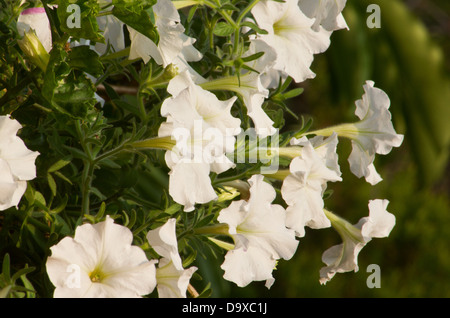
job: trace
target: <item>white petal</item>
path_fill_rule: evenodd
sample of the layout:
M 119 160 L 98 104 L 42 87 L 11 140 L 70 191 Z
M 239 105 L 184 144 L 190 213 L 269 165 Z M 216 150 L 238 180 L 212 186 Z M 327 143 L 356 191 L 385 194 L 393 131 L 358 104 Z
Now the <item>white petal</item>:
M 207 203 L 218 198 L 211 184 L 211 180 L 209 176 L 210 169 L 208 164 L 188 162 L 180 162 L 173 166 L 169 176 L 169 192 L 172 198 L 178 203 L 184 205 L 184 211 L 189 212 L 194 210 L 195 203 Z
M 183 270 L 181 259 L 178 252 L 178 246 L 176 234 L 176 219 L 171 218 L 162 226 L 153 230 L 149 231 L 146 237 L 149 242 L 151 247 L 161 256 L 166 258 L 172 261 L 175 267 L 179 270 Z
M 127 25 L 128 30 L 130 35 L 131 44 L 130 49 L 129 59 L 131 60 L 136 59 L 141 57 L 144 63 L 148 63 L 152 57 L 156 62 L 157 64 L 162 65 L 163 63 L 163 58 L 156 44 L 150 39 L 144 35 Z
M 26 189 L 26 181 L 15 181 L 8 164 L 6 161 L 0 158 L 0 212 L 14 206 L 17 206 L 20 200 Z
M 15 179 L 22 180 L 33 180 L 36 176 L 35 160 L 39 153 L 29 150 L 21 139 L 16 135 L 18 131 L 22 126 L 15 119 L 11 119 L 9 116 L 0 116 L 0 158 L 6 161 Z
M 395 216 L 387 211 L 386 209 L 389 202 L 388 200 L 369 200 L 369 209 L 370 213 L 367 221 L 362 227 L 361 232 L 364 237 L 372 237 L 381 238 L 389 236 L 391 231 L 395 225 Z
M 240 287 L 244 287 L 253 281 L 273 280 L 272 272 L 276 264 L 276 260 L 272 258 L 265 250 L 251 246 L 245 250 L 242 248 L 231 250 L 225 256 L 225 260 L 221 267 L 225 272 L 224 278 L 235 283 Z
M 316 31 L 319 29 L 320 25 L 326 29 L 330 31 L 336 30 L 344 28 L 348 28 L 342 16 L 341 11 L 345 8 L 346 0 L 299 0 L 299 5 L 302 10 L 307 16 L 311 18 L 315 18 L 315 22 L 312 28 Z
M 323 212 L 324 203 L 320 192 L 310 190 L 306 188 L 299 191 L 295 191 L 296 196 L 295 200 L 286 210 L 286 226 L 291 229 L 295 230 L 297 236 L 302 237 L 305 235 L 305 226 L 315 229 L 327 228 L 331 226 L 330 222 Z
M 167 259 L 163 258 L 160 263 L 156 271 L 157 282 L 157 286 L 158 294 L 159 298 L 186 298 L 186 292 L 191 278 L 193 274 L 197 269 L 197 267 L 191 267 L 185 270 L 183 269 L 178 269 L 172 262 Z

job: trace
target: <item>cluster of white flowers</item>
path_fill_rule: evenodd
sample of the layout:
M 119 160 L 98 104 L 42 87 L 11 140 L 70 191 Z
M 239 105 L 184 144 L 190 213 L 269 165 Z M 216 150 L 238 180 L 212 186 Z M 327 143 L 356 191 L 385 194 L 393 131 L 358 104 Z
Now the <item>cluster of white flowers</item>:
M 266 137 L 275 134 L 273 122 L 261 107 L 272 89 L 289 76 L 297 83 L 316 77 L 310 67 L 315 55 L 327 50 L 332 32 L 348 27 L 342 15 L 346 0 L 287 0 L 283 2 L 266 0 L 258 1 L 250 11 L 255 24 L 266 33 L 251 36 L 249 50 L 243 56 L 264 52 L 262 57 L 248 64 L 259 73 L 249 71 L 222 78 L 203 78 L 189 66 L 189 62 L 202 60 L 202 55 L 194 46 L 196 40 L 187 36 L 176 8 L 171 0 L 158 0 L 153 7 L 155 22 L 160 38 L 158 45 L 127 25 L 131 43 L 129 59 L 141 58 L 145 64 L 152 60 L 164 67 L 174 64 L 179 73 L 168 84 L 169 97 L 162 103 L 161 114 L 167 120 L 160 126 L 158 137 L 173 137 L 177 144 L 164 155 L 169 169 L 169 193 L 174 201 L 184 206 L 184 212 L 194 211 L 196 204 L 208 203 L 219 198 L 210 180 L 210 172 L 222 173 L 236 166 L 226 155 L 234 150 L 236 137 L 240 132 L 241 121 L 230 114 L 239 95 L 242 100 L 259 136 Z M 328 182 L 342 181 L 336 150 L 339 136 L 351 139 L 353 147 L 349 160 L 351 171 L 358 177 L 364 176 L 369 183 L 375 184 L 381 180 L 373 164 L 376 154 L 387 154 L 404 140 L 393 128 L 387 95 L 369 80 L 364 86 L 365 94 L 356 104 L 356 114 L 361 121 L 308 132 L 300 138 L 292 138 L 288 147 L 278 153 L 291 159 L 289 170 L 267 175 L 255 174 L 248 180 L 249 196 L 231 204 L 220 212 L 217 226 L 211 229 L 210 234 L 228 235 L 233 239 L 221 268 L 225 271 L 224 278 L 242 287 L 253 281 L 265 281 L 268 288 L 275 282 L 272 273 L 279 259 L 288 260 L 294 255 L 301 237 L 306 236 L 305 227 L 320 229 L 333 226 L 343 238 L 343 243 L 324 251 L 323 260 L 326 265 L 320 272 L 320 282 L 325 283 L 337 273 L 358 269 L 357 256 L 362 247 L 374 237 L 387 237 L 395 223 L 395 217 L 386 210 L 388 200 L 374 200 L 369 203 L 370 214 L 354 226 L 325 209 L 323 198 Z M 184 269 L 178 252 L 175 219 L 171 219 L 163 226 L 148 232 L 147 238 L 151 247 L 161 256 L 161 260 L 148 260 L 142 249 L 131 245 L 133 237 L 131 231 L 108 217 L 103 223 L 79 225 L 73 238 L 67 237 L 51 248 L 52 253 L 47 262 L 47 270 L 52 283 L 56 286 L 55 297 L 131 297 L 147 295 L 157 286 L 159 297 L 185 297 L 189 281 L 196 268 Z M 35 177 L 30 165 L 37 154 L 26 150 L 15 134 L 20 126 L 7 117 L 0 118 L 0 208 L 15 206 L 24 190 L 25 181 Z M 116 51 L 124 48 L 123 23 L 110 15 L 98 18 L 105 37 Z M 264 177 L 282 180 L 281 195 L 287 208 L 273 203 L 277 192 Z M 222 101 L 212 92 L 220 90 L 232 91 L 238 95 Z M 98 46 L 99 53 L 105 47 Z

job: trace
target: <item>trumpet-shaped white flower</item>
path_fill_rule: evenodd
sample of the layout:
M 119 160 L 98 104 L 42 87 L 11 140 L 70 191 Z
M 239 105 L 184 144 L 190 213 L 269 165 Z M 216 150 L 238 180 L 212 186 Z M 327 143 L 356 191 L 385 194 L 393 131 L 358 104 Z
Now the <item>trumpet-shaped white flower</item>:
M 268 89 L 264 88 L 261 82 L 261 75 L 255 72 L 248 72 L 239 76 L 239 78 L 235 76 L 226 77 L 203 82 L 204 83 L 198 84 L 203 88 L 209 90 L 226 90 L 234 92 L 238 94 L 242 97 L 244 104 L 247 108 L 247 113 L 254 123 L 256 132 L 260 137 L 266 137 L 274 134 L 276 130 L 273 126 L 273 122 L 267 114 L 262 110 L 262 105 L 269 94 Z
M 67 237 L 51 248 L 52 255 L 47 259 L 46 267 L 49 277 L 55 288 L 54 297 L 61 298 L 127 298 L 144 296 L 151 293 L 156 285 L 155 260 L 148 260 L 143 250 L 137 246 L 132 246 L 133 234 L 127 227 L 113 223 L 113 219 L 108 216 L 105 221 L 95 224 L 86 224 L 76 227 L 75 238 Z
M 365 94 L 363 95 L 361 100 L 355 101 L 356 109 L 355 113 L 361 121 L 350 124 L 343 124 L 319 130 L 312 132 L 318 135 L 328 136 L 336 132 L 339 137 L 345 137 L 351 139 L 352 143 L 352 151 L 348 159 L 351 172 L 360 178 L 364 176 L 367 182 L 374 185 L 383 180 L 377 172 L 373 163 L 376 154 L 387 154 L 391 151 L 393 147 L 398 147 L 402 144 L 404 136 L 396 133 L 391 120 L 391 113 L 389 112 L 390 102 L 388 95 L 381 89 L 374 87 L 374 81 L 367 81 L 364 87 Z
M 391 119 L 391 113 L 389 112 L 390 102 L 388 95 L 383 90 L 374 87 L 374 81 L 367 81 L 364 87 L 365 93 L 361 100 L 356 101 L 356 109 L 355 113 L 361 121 L 354 124 L 356 131 L 352 137 L 352 151 L 348 159 L 350 164 L 351 171 L 358 177 L 364 176 L 369 183 L 374 184 L 378 183 L 381 179 L 375 170 L 373 163 L 376 153 L 385 155 L 389 153 L 393 147 L 399 147 L 403 141 L 403 135 L 397 134 L 393 127 Z
M 38 38 L 47 52 L 49 52 L 52 48 L 52 38 L 50 24 L 44 8 L 40 7 L 35 7 L 23 10 L 18 18 L 17 25 L 18 32 L 22 36 L 31 29 L 35 31 Z
M 6 116 L 0 116 L 0 205 L 0 210 L 4 210 L 18 205 L 26 189 L 27 185 L 26 181 L 36 178 L 36 170 L 35 161 L 39 153 L 29 150 L 21 139 L 17 135 L 18 130 L 22 128 L 19 122 L 8 115 Z
M 297 236 L 301 237 L 305 235 L 305 226 L 316 229 L 325 228 L 331 226 L 330 222 L 323 212 L 324 203 L 322 197 L 328 181 L 334 182 L 343 180 L 340 176 L 340 170 L 336 171 L 337 160 L 330 159 L 332 164 L 328 163 L 332 168 L 327 167 L 327 157 L 323 157 L 331 150 L 335 149 L 336 144 L 336 136 L 332 137 L 335 141 L 323 143 L 324 144 L 319 153 L 314 148 L 310 141 L 304 138 L 301 142 L 295 141 L 292 142 L 302 144 L 301 155 L 292 160 L 290 166 L 290 174 L 284 179 L 281 190 L 282 196 L 288 206 L 286 210 L 286 226 L 291 229 L 295 230 Z M 326 145 L 332 145 L 328 150 Z
M 319 1 L 315 0 L 299 0 L 299 5 L 304 14 L 310 18 L 315 18 L 315 22 L 312 26 L 312 30 L 319 31 L 321 26 L 328 31 L 332 31 L 345 28 L 349 29 L 342 14 L 342 10 L 344 9 L 347 0 L 323 0 Z
M 225 272 L 224 278 L 235 283 L 242 288 L 253 281 L 266 280 L 266 287 L 270 288 L 274 281 L 272 273 L 278 259 L 290 259 L 294 254 L 298 245 L 294 232 L 285 226 L 285 211 L 283 207 L 272 203 L 276 196 L 274 188 L 269 184 L 263 181 L 263 175 L 255 175 L 249 179 L 250 186 L 250 197 L 248 201 L 242 200 L 232 202 L 229 207 L 221 211 L 218 218 L 219 222 L 228 224 L 229 232 L 235 243 L 235 248 L 227 252 L 224 262 L 221 267 Z
M 338 162 L 337 148 L 338 140 L 338 134 L 334 133 L 326 139 L 322 136 L 316 136 L 308 140 L 306 137 L 300 138 L 302 139 L 292 138 L 289 143 L 294 146 L 298 145 L 303 146 L 309 143 L 313 146 L 314 150 L 322 159 L 326 167 L 336 172 L 337 177 L 342 175 Z
M 352 271 L 358 272 L 358 266 L 357 257 L 362 248 L 373 238 L 383 238 L 389 235 L 395 224 L 395 216 L 386 210 L 389 201 L 377 199 L 369 201 L 369 216 L 360 219 L 358 223 L 354 225 L 339 217 L 329 212 L 326 213 L 330 219 L 333 226 L 343 239 L 343 243 L 332 247 L 325 251 L 322 256 L 323 262 L 327 265 L 320 270 L 320 283 L 324 284 L 333 278 L 336 273 L 340 273 Z
M 193 211 L 195 203 L 206 203 L 217 198 L 216 194 L 211 185 L 209 177 L 210 171 L 222 173 L 235 165 L 224 155 L 234 149 L 235 137 L 240 131 L 240 120 L 231 116 L 230 110 L 237 97 L 231 98 L 225 101 L 221 101 L 213 94 L 190 82 L 188 86 L 179 92 L 176 88 L 169 91 L 176 91 L 176 95 L 165 100 L 161 108 L 161 113 L 168 120 L 160 126 L 158 135 L 161 137 L 170 136 L 177 141 L 175 147 L 166 153 L 166 162 L 170 169 L 169 192 L 174 200 L 183 205 L 185 211 Z
M 300 9 L 298 5 L 298 0 L 286 0 L 284 3 L 264 0 L 257 3 L 251 11 L 257 23 L 260 28 L 266 30 L 269 34 L 261 34 L 256 37 L 275 50 L 277 56 L 273 69 L 290 76 L 297 82 L 301 82 L 309 78 L 314 78 L 315 74 L 310 69 L 314 56 L 312 55 L 324 52 L 330 46 L 330 38 L 331 32 L 320 27 L 318 32 L 311 29 L 314 20 L 307 17 Z
M 156 229 L 149 231 L 147 235 L 147 239 L 151 246 L 162 258 L 159 262 L 156 272 L 157 287 L 159 298 L 186 298 L 186 291 L 188 287 L 190 279 L 197 268 L 193 266 L 187 269 L 183 269 L 181 258 L 178 252 L 178 247 L 176 233 L 176 219 L 169 219 L 164 225 Z
M 152 7 L 155 17 L 155 24 L 160 37 L 159 43 L 157 45 L 151 40 L 139 32 L 127 25 L 129 31 L 131 43 L 129 59 L 142 58 L 146 64 L 152 58 L 160 65 L 164 67 L 173 64 L 184 70 L 185 68 L 183 61 L 199 61 L 202 57 L 201 53 L 193 47 L 194 39 L 189 37 L 184 34 L 185 29 L 180 22 L 180 17 L 173 3 L 169 0 L 158 0 L 156 4 Z

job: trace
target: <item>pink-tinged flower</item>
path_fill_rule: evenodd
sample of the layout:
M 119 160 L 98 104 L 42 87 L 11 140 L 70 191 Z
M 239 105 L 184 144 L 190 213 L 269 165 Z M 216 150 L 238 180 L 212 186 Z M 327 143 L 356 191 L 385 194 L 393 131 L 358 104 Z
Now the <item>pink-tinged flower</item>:
M 228 233 L 234 239 L 235 248 L 227 252 L 224 262 L 221 267 L 225 272 L 224 278 L 235 283 L 242 288 L 253 281 L 266 281 L 266 287 L 270 288 L 274 282 L 272 272 L 278 260 L 282 258 L 288 261 L 294 254 L 298 245 L 294 232 L 285 226 L 286 213 L 283 207 L 272 203 L 276 196 L 274 188 L 263 180 L 263 175 L 255 175 L 249 179 L 250 189 L 250 197 L 248 201 L 242 200 L 233 202 L 219 213 L 218 221 L 228 225 Z
M 358 223 L 354 225 L 339 217 L 327 211 L 327 217 L 329 217 L 333 226 L 343 239 L 343 243 L 332 247 L 328 249 L 323 253 L 322 258 L 323 262 L 327 265 L 320 270 L 320 283 L 324 284 L 333 278 L 336 273 L 340 273 L 352 271 L 358 272 L 358 255 L 362 248 L 373 238 L 381 238 L 388 237 L 395 224 L 395 216 L 386 210 L 389 201 L 377 199 L 369 201 L 369 216 L 360 219 Z
M 108 215 L 105 221 L 95 224 L 85 224 L 77 227 L 74 238 L 70 237 L 65 237 L 57 244 L 51 247 L 51 255 L 47 260 L 46 267 L 50 280 L 56 288 L 54 294 L 54 298 L 134 298 L 143 296 L 151 293 L 156 285 L 155 260 L 148 261 L 144 251 L 140 247 L 131 245 L 133 240 L 133 233 L 126 227 L 115 223 Z
M 151 247 L 162 257 L 159 262 L 156 272 L 157 287 L 159 298 L 186 298 L 186 293 L 190 279 L 197 268 L 193 266 L 187 269 L 183 269 L 182 261 L 178 251 L 178 246 L 176 234 L 176 219 L 171 218 L 164 225 L 156 229 L 149 231 L 147 235 L 147 239 Z
M 264 0 L 257 3 L 251 11 L 255 19 L 258 26 L 262 29 L 266 30 L 269 34 L 260 34 L 255 38 L 262 41 L 275 50 L 277 56 L 274 64 L 272 68 L 277 71 L 282 75 L 286 74 L 292 77 L 295 82 L 301 82 L 309 78 L 314 78 L 315 74 L 310 69 L 315 54 L 322 53 L 329 47 L 331 31 L 328 31 L 320 27 L 318 32 L 311 29 L 314 20 L 307 17 L 300 9 L 298 5 L 298 0 L 287 0 L 284 2 L 280 2 Z
M 36 170 L 35 161 L 39 153 L 29 150 L 21 139 L 16 134 L 22 127 L 18 121 L 7 116 L 0 116 L 0 210 L 4 210 L 18 205 L 26 189 L 28 180 L 33 180 L 36 176 Z
M 24 36 L 26 32 L 29 32 L 30 30 L 34 30 L 39 40 L 42 44 L 46 51 L 49 52 L 52 48 L 52 38 L 50 24 L 44 8 L 40 7 L 36 7 L 23 10 L 20 15 L 17 22 L 17 28 L 20 35 Z

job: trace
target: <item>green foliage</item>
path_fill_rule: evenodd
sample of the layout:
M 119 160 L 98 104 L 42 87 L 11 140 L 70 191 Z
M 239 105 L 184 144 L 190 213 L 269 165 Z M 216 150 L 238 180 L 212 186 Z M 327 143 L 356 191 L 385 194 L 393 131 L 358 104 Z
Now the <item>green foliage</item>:
M 281 128 L 280 145 L 286 145 L 293 136 L 301 136 L 316 124 L 330 124 L 329 118 L 338 118 L 346 121 L 354 115 L 350 105 L 361 96 L 361 86 L 366 79 L 374 79 L 389 94 L 396 123 L 406 134 L 417 165 L 410 165 L 407 153 L 397 152 L 398 166 L 380 161 L 381 173 L 387 176 L 392 169 L 401 174 L 395 178 L 389 178 L 374 190 L 356 179 L 347 189 L 337 185 L 328 191 L 325 198 L 331 197 L 330 207 L 346 216 L 364 216 L 368 213 L 352 207 L 366 206 L 368 197 L 387 197 L 393 203 L 389 206 L 397 218 L 397 228 L 383 244 L 374 240 L 361 256 L 359 273 L 338 276 L 325 287 L 318 285 L 321 252 L 337 242 L 334 234 L 319 241 L 321 233 L 309 232 L 301 242 L 295 260 L 279 263 L 274 275 L 277 281 L 270 293 L 258 283 L 243 290 L 223 281 L 220 266 L 224 253 L 221 247 L 195 232 L 216 222 L 218 213 L 228 202 L 215 202 L 199 205 L 193 213 L 186 213 L 168 194 L 168 170 L 162 150 L 135 150 L 132 143 L 157 136 L 161 122 L 160 107 L 167 95 L 167 83 L 175 74 L 170 67 L 163 68 L 152 60 L 148 63 L 128 60 L 129 48 L 118 52 L 108 51 L 101 57 L 88 45 L 69 46 L 67 40 L 89 39 L 92 44 L 105 41 L 95 18 L 110 14 L 158 44 L 159 38 L 152 9 L 156 1 L 114 0 L 103 8 L 94 0 L 59 0 L 42 2 L 57 5 L 57 9 L 45 8 L 52 27 L 53 45 L 46 71 L 31 64 L 17 44 L 19 37 L 15 23 L 21 10 L 19 1 L 0 1 L 0 115 L 9 114 L 24 126 L 19 135 L 30 149 L 40 153 L 36 163 L 37 177 L 29 183 L 19 207 L 0 212 L 0 256 L 3 260 L 0 284 L 0 297 L 52 297 L 53 288 L 44 269 L 51 247 L 67 236 L 73 236 L 78 224 L 102 222 L 107 214 L 133 232 L 135 244 L 143 248 L 149 257 L 158 257 L 144 238 L 148 231 L 162 225 L 170 217 L 176 218 L 179 250 L 186 267 L 194 263 L 200 270 L 193 276 L 192 284 L 198 287 L 200 297 L 253 296 L 307 297 L 314 296 L 449 296 L 441 277 L 449 277 L 450 260 L 447 254 L 449 211 L 448 197 L 436 194 L 421 185 L 436 182 L 448 163 L 450 136 L 448 123 L 450 94 L 448 74 L 443 72 L 443 55 L 422 26 L 399 1 L 349 1 L 344 13 L 351 31 L 336 32 L 329 51 L 315 61 L 321 75 L 306 84 L 308 94 L 304 94 L 304 87 L 296 87 L 289 78 L 273 89 L 263 107 L 277 128 Z M 180 12 L 184 27 L 196 40 L 195 47 L 204 54 L 204 59 L 191 65 L 200 75 L 216 77 L 239 75 L 241 70 L 254 71 L 245 63 L 258 59 L 262 54 L 244 56 L 251 35 L 268 33 L 246 19 L 253 1 L 213 1 L 208 6 L 198 5 Z M 259 162 L 253 165 L 237 164 L 234 170 L 219 175 L 211 174 L 213 184 L 219 192 L 224 183 L 249 177 L 269 162 Z M 369 290 L 365 283 L 367 262 L 381 264 L 383 281 L 381 290 Z M 365 25 L 366 9 L 368 2 L 379 3 L 382 9 L 382 29 L 370 30 Z M 243 100 L 238 100 L 232 110 L 233 117 L 241 118 L 243 129 L 251 127 Z M 78 4 L 81 10 L 81 28 L 70 28 L 66 23 L 72 12 L 66 8 L 71 4 Z M 256 145 L 246 142 L 235 147 L 248 154 Z M 231 98 L 230 92 L 216 92 L 221 99 Z M 348 156 L 348 149 L 340 155 L 341 161 Z M 287 167 L 290 161 L 280 161 L 280 166 Z M 104 105 L 97 100 L 96 93 L 104 99 Z M 244 27 L 249 30 L 245 35 L 239 32 Z M 308 108 L 313 103 L 320 107 Z

